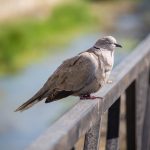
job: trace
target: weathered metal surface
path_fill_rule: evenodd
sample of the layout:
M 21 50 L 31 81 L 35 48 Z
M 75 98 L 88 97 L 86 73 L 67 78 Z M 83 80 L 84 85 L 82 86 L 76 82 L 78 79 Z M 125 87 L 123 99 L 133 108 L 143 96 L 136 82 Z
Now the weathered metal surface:
M 146 105 L 145 114 L 143 128 L 142 144 L 142 150 L 150 150 L 150 67 L 149 70 L 149 84 L 147 97 L 147 101 Z
M 58 120 L 38 139 L 29 147 L 29 150 L 70 150 L 74 145 L 77 141 L 81 135 L 85 134 L 96 122 L 100 117 L 101 115 L 101 110 L 102 110 L 101 106 L 102 101 L 100 100 L 96 100 L 92 101 L 88 100 L 86 101 L 82 101 L 74 106 L 74 107 Z
M 148 68 L 145 68 L 145 70 L 139 74 L 139 75 L 133 83 L 127 88 L 126 93 L 126 109 L 127 127 L 127 149 L 130 150 L 143 150 L 142 145 L 143 124 L 144 122 L 145 110 L 147 101 L 148 85 Z
M 147 68 L 137 77 L 136 82 L 137 82 L 136 87 L 136 134 L 137 146 L 137 150 L 143 150 L 142 145 L 142 141 L 143 129 L 144 119 L 146 107 L 148 91 L 149 82 L 148 84 L 149 76 L 149 71 L 148 69 L 150 68 Z
M 107 150 L 118 150 L 119 148 L 119 132 L 120 116 L 120 98 L 109 108 L 108 117 L 107 133 L 106 149 Z
M 131 54 L 120 64 L 114 69 L 112 74 L 110 78 L 113 80 L 113 84 L 106 85 L 105 87 L 100 90 L 101 91 L 97 93 L 98 96 L 105 97 L 104 101 L 100 100 L 93 100 L 81 101 L 77 104 L 68 112 L 53 124 L 45 133 L 30 146 L 28 150 L 59 150 L 61 149 L 68 150 L 72 148 L 79 138 L 79 137 L 83 135 L 95 124 L 98 119 L 100 119 L 101 115 L 104 111 L 108 110 L 111 105 L 116 101 L 129 85 L 137 78 L 139 74 L 143 71 L 149 66 L 150 66 L 150 36 L 144 40 L 135 50 L 132 54 Z
M 119 139 L 118 138 L 114 138 L 112 139 L 108 139 L 107 141 L 106 150 L 119 150 L 119 146 L 118 148 L 119 143 Z
M 99 119 L 93 127 L 86 133 L 85 138 L 84 146 L 84 150 L 99 150 L 100 138 L 100 128 L 101 120 Z

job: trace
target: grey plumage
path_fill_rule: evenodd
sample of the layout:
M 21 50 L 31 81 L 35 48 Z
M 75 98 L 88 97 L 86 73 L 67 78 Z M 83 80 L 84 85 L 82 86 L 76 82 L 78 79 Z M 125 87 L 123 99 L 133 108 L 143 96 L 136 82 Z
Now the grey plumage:
M 114 60 L 114 50 L 116 46 L 121 47 L 112 36 L 108 36 L 98 40 L 94 45 L 94 46 L 87 50 L 71 58 L 64 61 L 49 78 L 42 88 L 30 99 L 18 108 L 17 107 L 16 111 L 22 111 L 27 109 L 34 105 L 36 103 L 46 98 L 46 103 L 61 99 L 70 95 L 79 96 L 90 95 L 90 94 L 98 91 L 107 81 L 113 66 Z

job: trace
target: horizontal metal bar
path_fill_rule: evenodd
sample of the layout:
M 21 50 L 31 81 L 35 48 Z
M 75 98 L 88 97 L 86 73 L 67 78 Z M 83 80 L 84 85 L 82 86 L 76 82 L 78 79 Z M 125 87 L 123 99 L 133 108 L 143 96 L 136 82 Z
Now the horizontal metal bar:
M 110 78 L 113 80 L 113 83 L 105 86 L 97 93 L 97 95 L 105 98 L 103 101 L 98 99 L 93 101 L 91 100 L 84 101 L 80 101 L 69 111 L 63 116 L 59 119 L 51 126 L 49 128 L 46 132 L 31 145 L 28 150 L 58 150 L 63 149 L 68 150 L 72 148 L 75 143 L 76 143 L 80 136 L 84 135 L 96 122 L 100 117 L 104 111 L 108 110 L 111 105 L 116 101 L 125 90 L 132 82 L 138 75 L 141 72 L 148 66 L 150 66 L 150 36 L 148 36 L 135 50 L 114 69 Z
M 76 105 L 69 111 L 52 125 L 40 138 L 29 147 L 29 150 L 60 150 L 62 149 L 67 150 L 71 149 L 76 142 L 79 137 L 84 134 L 91 128 L 101 115 L 102 112 L 100 111 L 102 110 L 101 106 L 102 101 L 100 100 L 96 100 L 92 101 L 82 101 L 80 102 Z

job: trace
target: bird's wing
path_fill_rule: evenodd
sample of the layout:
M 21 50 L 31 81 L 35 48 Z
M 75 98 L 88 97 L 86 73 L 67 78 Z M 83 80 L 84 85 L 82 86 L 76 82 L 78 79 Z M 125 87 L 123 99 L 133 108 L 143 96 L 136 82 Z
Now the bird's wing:
M 43 88 L 45 87 L 45 88 L 49 89 L 49 92 L 46 93 L 49 94 L 44 96 L 48 96 L 51 91 L 51 90 L 55 89 L 59 91 L 73 91 L 73 92 L 77 91 L 81 89 L 85 86 L 92 81 L 95 76 L 95 70 L 97 66 L 97 64 L 96 60 L 93 55 L 87 52 L 84 52 L 74 57 L 63 62 L 48 80 L 45 84 Z
M 66 97 L 81 89 L 86 86 L 86 84 L 90 83 L 95 77 L 95 70 L 97 65 L 95 58 L 90 53 L 86 52 L 85 52 L 63 62 L 52 75 L 47 81 L 41 89 L 31 98 L 26 102 L 16 109 L 16 111 L 23 111 L 29 108 L 38 102 L 45 98 L 47 98 L 46 101 L 46 103 Z

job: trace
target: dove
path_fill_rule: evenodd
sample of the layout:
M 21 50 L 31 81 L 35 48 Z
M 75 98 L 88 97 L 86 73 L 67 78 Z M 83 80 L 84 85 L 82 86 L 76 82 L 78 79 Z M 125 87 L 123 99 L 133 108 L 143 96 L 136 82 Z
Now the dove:
M 94 45 L 90 48 L 88 50 L 84 51 L 73 57 L 65 60 L 48 79 L 41 89 L 31 98 L 14 111 L 23 111 L 29 108 L 40 101 L 44 99 L 45 99 L 45 103 L 53 102 L 54 101 L 67 97 L 71 95 L 74 96 L 79 96 L 81 100 L 82 99 L 94 99 L 98 97 L 96 97 L 91 95 L 91 94 L 96 92 L 106 84 L 109 78 L 114 62 L 114 51 L 116 47 L 123 47 L 119 44 L 118 44 L 115 38 L 111 36 L 105 36 L 105 37 L 98 39 Z

